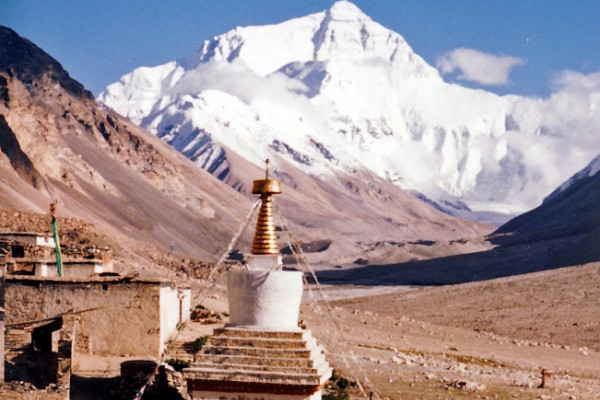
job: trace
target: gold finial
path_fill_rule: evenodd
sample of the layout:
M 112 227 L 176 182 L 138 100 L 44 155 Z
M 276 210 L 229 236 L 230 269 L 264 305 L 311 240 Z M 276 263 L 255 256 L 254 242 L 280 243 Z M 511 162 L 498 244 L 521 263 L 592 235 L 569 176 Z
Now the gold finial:
M 268 180 L 269 178 L 269 167 L 270 159 L 267 158 L 265 162 L 266 165 L 265 170 L 265 179 Z
M 281 193 L 280 181 L 276 179 L 269 179 L 269 159 L 266 160 L 265 180 L 255 180 L 253 183 L 253 194 L 260 194 L 262 203 L 259 211 L 251 253 L 257 255 L 261 255 L 278 254 L 279 252 L 273 216 L 273 212 L 272 195 Z
M 280 181 L 276 179 L 269 179 L 269 165 L 270 161 L 268 158 L 266 161 L 265 176 L 265 180 L 257 180 L 253 181 L 253 187 L 252 194 L 258 194 L 262 195 L 268 193 L 273 194 L 277 194 L 281 193 Z

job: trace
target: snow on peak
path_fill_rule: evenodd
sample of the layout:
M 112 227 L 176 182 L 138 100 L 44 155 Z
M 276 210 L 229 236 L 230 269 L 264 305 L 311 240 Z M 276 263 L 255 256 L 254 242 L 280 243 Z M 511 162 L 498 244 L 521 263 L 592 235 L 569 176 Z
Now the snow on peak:
M 401 36 L 375 22 L 349 1 L 338 1 L 325 11 L 294 19 L 277 24 L 262 26 L 239 27 L 205 42 L 194 54 L 183 61 L 182 65 L 187 69 L 193 69 L 199 64 L 213 61 L 226 62 L 241 61 L 257 74 L 264 76 L 274 72 L 291 63 L 348 59 L 377 58 L 387 61 L 394 60 L 405 63 L 416 63 L 420 65 L 412 69 L 422 70 L 428 68 L 430 73 L 437 74 L 436 70 L 428 66 L 421 58 L 416 55 Z
M 444 82 L 437 71 L 415 53 L 401 35 L 378 24 L 349 1 L 338 1 L 328 10 L 272 25 L 240 27 L 206 41 L 195 53 L 181 61 L 150 68 L 138 68 L 100 93 L 99 100 L 158 135 L 205 168 L 220 176 L 228 171 L 225 148 L 258 165 L 273 152 L 315 176 L 328 176 L 340 170 L 351 174 L 364 169 L 441 203 L 463 202 L 474 211 L 501 210 L 520 212 L 538 205 L 542 198 L 579 167 L 583 155 L 600 152 L 589 144 L 598 142 L 587 133 L 597 122 L 592 118 L 585 124 L 571 124 L 570 110 L 563 112 L 565 101 L 560 97 L 546 101 L 509 96 L 502 97 L 480 90 L 473 90 Z M 576 137 L 589 138 L 578 145 Z
M 314 45 L 313 56 L 313 61 L 324 61 L 335 60 L 339 62 L 345 62 L 345 60 L 378 60 L 386 62 L 392 62 L 398 64 L 404 72 L 429 70 L 428 74 L 437 76 L 437 71 L 429 66 L 423 59 L 415 54 L 401 35 L 386 28 L 374 21 L 353 4 L 347 1 L 339 1 L 326 11 L 320 22 L 319 26 L 311 39 Z
M 331 20 L 342 21 L 362 22 L 367 21 L 371 21 L 371 18 L 365 14 L 355 5 L 348 1 L 342 0 L 334 3 L 331 7 L 327 12 Z

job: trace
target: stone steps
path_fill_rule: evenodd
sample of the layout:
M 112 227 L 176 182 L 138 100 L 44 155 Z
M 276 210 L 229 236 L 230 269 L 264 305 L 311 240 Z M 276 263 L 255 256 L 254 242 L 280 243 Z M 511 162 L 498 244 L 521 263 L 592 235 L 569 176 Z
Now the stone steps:
M 186 370 L 186 378 L 199 379 L 204 379 L 214 381 L 253 382 L 259 382 L 272 384 L 293 385 L 304 385 L 317 386 L 323 384 L 328 379 L 323 379 L 317 374 L 308 374 L 294 373 L 287 371 L 278 372 L 270 371 L 265 372 L 261 371 L 233 370 L 211 369 L 200 369 L 190 368 Z
M 235 328 L 215 329 L 214 335 L 196 356 L 195 361 L 190 368 L 183 370 L 187 379 L 210 382 L 241 382 L 263 384 L 282 385 L 318 386 L 325 383 L 331 374 L 331 369 L 325 359 L 323 349 L 307 330 L 286 332 L 263 331 Z
M 320 364 L 325 362 L 323 354 L 321 357 L 296 359 L 292 358 L 274 358 L 266 359 L 263 357 L 256 357 L 244 355 L 221 355 L 198 353 L 195 358 L 195 363 L 208 363 L 224 365 L 262 365 L 286 368 L 315 368 Z
M 179 359 L 187 362 L 191 364 L 194 360 L 194 347 L 193 342 L 185 342 L 177 341 L 169 344 L 166 353 L 166 359 Z
M 209 345 L 216 347 L 251 347 L 267 349 L 304 349 L 312 345 L 316 345 L 314 338 L 298 339 L 262 338 L 264 337 L 244 337 L 222 336 L 214 336 L 209 339 Z
M 168 345 L 170 346 L 188 350 L 191 352 L 193 351 L 194 343 L 195 342 L 189 341 L 174 341 L 176 342 L 172 342 Z
M 169 351 L 173 351 L 184 352 L 191 354 L 195 353 L 194 344 L 194 342 L 187 342 L 177 341 L 175 342 L 171 342 L 168 346 Z
M 287 339 L 304 340 L 308 337 L 312 337 L 309 331 L 305 330 L 291 331 L 260 331 L 248 329 L 230 328 L 224 327 L 226 328 L 219 328 L 214 330 L 213 337 L 219 337 L 217 336 L 226 337 L 244 338 L 269 339 Z
M 296 348 L 292 349 L 280 348 L 270 348 L 248 347 L 227 347 L 207 345 L 203 347 L 203 353 L 207 354 L 224 355 L 244 355 L 256 357 L 283 358 L 310 358 L 314 351 L 310 349 L 300 349 Z
M 325 364 L 321 364 L 320 368 L 315 368 L 291 366 L 264 365 L 258 364 L 239 364 L 229 363 L 225 364 L 221 363 L 205 362 L 194 362 L 192 367 L 204 370 L 237 370 L 244 371 L 281 372 L 287 371 L 292 373 L 307 374 L 317 374 L 329 367 Z
M 168 352 L 166 357 L 165 359 L 167 360 L 171 359 L 184 361 L 191 365 L 194 361 L 194 355 L 193 355 L 186 353 L 174 353 Z

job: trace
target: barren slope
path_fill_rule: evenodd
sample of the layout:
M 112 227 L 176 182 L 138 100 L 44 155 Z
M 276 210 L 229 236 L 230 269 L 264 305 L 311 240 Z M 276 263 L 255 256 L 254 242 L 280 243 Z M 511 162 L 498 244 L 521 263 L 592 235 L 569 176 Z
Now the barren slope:
M 562 242 L 551 264 L 561 266 L 600 261 L 600 173 L 595 175 L 583 178 L 576 181 L 564 190 L 556 192 L 545 200 L 542 205 L 533 210 L 513 219 L 498 229 L 492 236 L 492 242 L 505 246 L 524 242 L 533 244 L 551 240 Z
M 6 28 L 0 28 L 0 47 L 5 55 L 0 61 L 0 168 L 3 172 L 0 177 L 0 207 L 45 213 L 51 201 L 58 201 L 59 215 L 79 217 L 92 222 L 108 236 L 129 237 L 167 250 L 172 240 L 176 249 L 192 256 L 215 258 L 221 253 L 250 205 L 248 200 L 210 175 L 192 165 L 189 161 L 151 135 L 109 110 L 100 108 L 90 94 L 68 76 L 59 64 L 36 46 Z

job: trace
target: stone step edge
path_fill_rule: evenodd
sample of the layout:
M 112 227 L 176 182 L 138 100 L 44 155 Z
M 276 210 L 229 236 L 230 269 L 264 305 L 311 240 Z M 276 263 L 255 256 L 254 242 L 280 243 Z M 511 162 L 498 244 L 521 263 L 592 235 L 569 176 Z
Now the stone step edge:
M 310 362 L 315 363 L 322 362 L 326 362 L 324 353 L 313 354 L 311 357 L 294 358 L 290 357 L 269 357 L 267 358 L 263 356 L 243 354 L 227 354 L 205 353 L 199 353 L 194 356 L 199 360 L 209 358 L 225 358 L 235 360 L 246 360 L 252 363 L 258 364 L 270 361 L 282 363 L 299 363 Z
M 320 346 L 310 349 L 261 348 L 255 347 L 224 347 L 208 345 L 205 345 L 201 354 L 224 355 L 252 355 L 252 353 L 264 353 L 263 357 L 280 358 L 284 357 L 272 357 L 270 356 L 282 354 L 295 355 L 297 356 L 292 358 L 311 358 L 319 354 L 323 354 L 323 348 Z M 213 353 L 210 351 L 226 351 L 226 353 L 221 353 L 219 352 Z M 289 356 L 284 358 L 290 358 Z
M 244 355 L 216 354 L 197 354 L 195 358 L 195 362 L 202 362 L 225 363 L 229 364 L 230 362 L 239 364 L 250 365 L 259 365 L 264 364 L 275 365 L 287 365 L 291 367 L 301 367 L 305 366 L 309 368 L 313 368 L 327 362 L 323 353 L 311 358 L 274 358 L 274 357 L 265 359 L 264 357 Z
M 223 328 L 216 328 L 213 332 L 213 336 L 228 336 L 246 337 L 282 339 L 305 339 L 308 337 L 312 337 L 310 330 L 287 331 L 267 330 L 260 330 L 231 327 L 225 327 Z
M 178 359 L 190 362 L 191 363 L 195 361 L 194 358 L 194 356 L 192 355 L 187 354 L 167 353 L 167 354 L 165 357 L 166 360 L 173 359 Z
M 306 374 L 319 374 L 319 372 L 329 365 L 322 364 L 317 367 L 308 367 L 286 366 L 276 366 L 253 364 L 223 364 L 206 361 L 204 362 L 194 362 L 189 368 L 204 369 L 220 369 L 224 370 L 235 369 L 252 371 L 250 370 L 265 371 L 288 371 Z
M 183 370 L 184 377 L 187 379 L 195 379 L 218 380 L 228 381 L 251 382 L 263 382 L 283 384 L 314 385 L 319 385 L 325 383 L 329 378 L 329 374 L 323 375 L 302 374 L 278 373 L 255 371 L 250 372 L 246 371 L 234 370 L 225 372 L 218 370 L 204 370 L 191 367 Z
M 309 348 L 317 345 L 316 340 L 312 337 L 307 340 L 287 339 L 259 338 L 238 337 L 228 336 L 213 336 L 208 340 L 208 345 L 219 346 L 227 345 L 228 342 L 250 342 L 257 343 L 257 346 L 231 346 L 234 347 L 243 347 L 266 348 Z M 284 347 L 287 345 L 292 345 L 292 347 Z M 224 342 L 226 343 L 219 343 Z
M 168 348 L 183 349 L 189 348 L 193 348 L 194 347 L 193 342 L 171 342 L 173 343 L 169 343 Z

